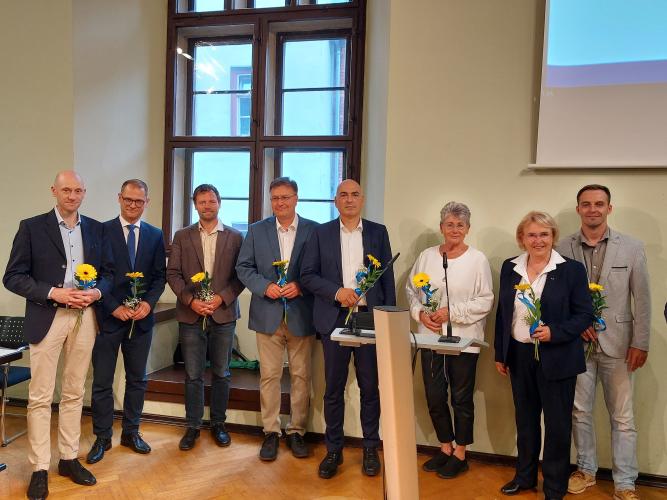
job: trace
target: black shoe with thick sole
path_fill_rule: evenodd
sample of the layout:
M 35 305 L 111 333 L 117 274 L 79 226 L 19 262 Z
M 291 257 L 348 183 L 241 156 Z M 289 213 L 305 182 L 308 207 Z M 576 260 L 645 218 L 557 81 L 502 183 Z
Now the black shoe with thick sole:
M 298 433 L 294 433 L 287 436 L 287 445 L 291 450 L 294 457 L 299 458 L 307 458 L 309 455 L 309 451 L 307 446 L 302 436 Z
M 376 448 L 364 448 L 363 450 L 362 471 L 365 475 L 370 476 L 376 476 L 380 472 L 381 468 L 381 464 L 378 453 Z
M 333 477 L 337 472 L 338 466 L 343 463 L 343 455 L 342 450 L 334 452 L 328 452 L 324 459 L 320 462 L 318 472 L 320 477 L 324 479 L 329 479 Z
M 460 460 L 457 456 L 452 455 L 445 465 L 437 470 L 437 476 L 444 479 L 451 479 L 456 477 L 460 474 L 468 470 L 469 468 L 467 460 Z
M 278 452 L 279 442 L 279 434 L 275 432 L 271 432 L 266 434 L 259 453 L 259 457 L 261 461 L 270 462 L 276 460 Z

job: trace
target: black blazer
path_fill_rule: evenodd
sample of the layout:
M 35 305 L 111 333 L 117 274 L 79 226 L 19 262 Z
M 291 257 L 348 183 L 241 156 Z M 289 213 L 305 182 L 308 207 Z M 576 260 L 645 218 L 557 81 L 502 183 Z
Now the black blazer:
M 578 262 L 565 257 L 565 262 L 557 265 L 556 269 L 547 273 L 546 281 L 541 298 L 542 304 L 542 322 L 551 329 L 551 342 L 540 342 L 539 348 L 541 369 L 548 380 L 558 380 L 575 376 L 586 371 L 585 358 L 581 334 L 586 328 L 592 324 L 594 320 L 591 296 L 588 287 L 587 275 L 584 266 Z M 511 341 L 512 321 L 516 291 L 513 287 L 521 281 L 520 275 L 514 271 L 515 264 L 510 261 L 514 258 L 505 261 L 501 270 L 499 296 L 495 328 L 495 361 L 507 363 L 509 345 Z
M 104 223 L 104 250 L 103 267 L 104 275 L 109 277 L 110 281 L 109 289 L 99 307 L 99 313 L 100 327 L 102 331 L 112 332 L 124 326 L 129 326 L 131 322 L 123 322 L 112 316 L 112 312 L 121 305 L 124 299 L 131 294 L 130 280 L 125 274 L 135 271 L 143 273 L 144 293 L 141 298 L 151 306 L 151 313 L 136 323 L 135 327 L 142 331 L 148 331 L 154 326 L 154 316 L 152 311 L 164 290 L 166 281 L 166 256 L 163 235 L 161 230 L 143 221 L 139 227 L 139 240 L 136 254 L 134 270 L 131 266 L 126 241 L 120 219 L 117 217 Z
M 66 256 L 55 210 L 21 221 L 14 239 L 9 259 L 3 279 L 3 283 L 7 289 L 25 298 L 26 304 L 24 330 L 25 336 L 29 343 L 39 343 L 46 335 L 54 318 L 57 304 L 46 297 L 52 287 L 62 287 L 66 266 Z M 96 220 L 80 215 L 81 229 L 85 262 L 95 267 L 98 272 L 98 284 L 104 279 L 100 271 L 102 258 L 102 224 Z M 98 285 L 104 297 L 105 292 L 102 286 Z
M 336 219 L 315 228 L 306 245 L 301 270 L 301 284 L 314 295 L 313 318 L 316 331 L 322 334 L 330 334 L 335 327 L 341 304 L 335 301 L 335 295 L 339 288 L 343 287 L 340 239 L 340 219 Z M 362 219 L 363 230 L 362 234 L 364 257 L 364 263 L 368 263 L 366 255 L 371 254 L 385 266 L 392 256 L 388 233 L 384 225 Z M 396 299 L 393 269 L 388 269 L 377 283 L 368 293 L 366 299 L 369 307 L 383 305 L 396 305 Z

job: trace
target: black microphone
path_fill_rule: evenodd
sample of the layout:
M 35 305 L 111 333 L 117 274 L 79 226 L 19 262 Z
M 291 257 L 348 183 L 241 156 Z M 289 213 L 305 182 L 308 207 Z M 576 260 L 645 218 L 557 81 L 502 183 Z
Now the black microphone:
M 444 343 L 460 343 L 461 338 L 457 336 L 453 336 L 452 334 L 451 315 L 446 326 L 447 334 L 439 337 L 438 341 Z M 450 311 L 449 295 L 448 286 L 448 277 L 447 273 L 448 267 L 448 260 L 446 251 L 443 251 L 443 267 L 444 271 L 445 285 L 447 300 L 447 305 L 448 313 L 451 314 Z

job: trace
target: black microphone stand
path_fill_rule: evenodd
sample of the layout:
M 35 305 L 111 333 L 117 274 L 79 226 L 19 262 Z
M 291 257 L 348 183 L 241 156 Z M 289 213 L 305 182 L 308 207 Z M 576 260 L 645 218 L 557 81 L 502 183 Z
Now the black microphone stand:
M 451 315 L 447 322 L 447 327 L 446 325 L 447 332 L 446 336 L 442 335 L 439 337 L 438 342 L 447 343 L 459 343 L 461 339 L 459 336 L 453 336 L 452 334 Z M 447 304 L 448 314 L 450 314 L 450 307 L 448 285 L 448 275 L 447 277 L 448 263 L 446 250 L 443 254 L 443 265 L 445 281 L 445 286 L 447 298 Z

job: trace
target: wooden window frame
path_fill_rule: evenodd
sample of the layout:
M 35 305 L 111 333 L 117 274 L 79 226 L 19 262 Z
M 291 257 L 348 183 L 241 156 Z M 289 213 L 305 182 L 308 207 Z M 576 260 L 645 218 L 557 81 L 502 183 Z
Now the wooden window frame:
M 264 151 L 268 148 L 279 150 L 343 150 L 345 161 L 343 177 L 360 181 L 360 165 L 361 157 L 366 0 L 354 0 L 345 4 L 299 5 L 297 0 L 292 0 L 284 7 L 257 9 L 250 8 L 234 9 L 232 0 L 225 0 L 223 11 L 201 12 L 177 12 L 178 0 L 169 0 L 167 29 L 164 156 L 163 207 L 162 227 L 166 238 L 170 243 L 174 228 L 189 221 L 192 209 L 191 192 L 187 192 L 191 184 L 192 152 L 196 150 L 251 150 L 248 224 L 261 220 L 264 200 L 268 195 L 265 191 Z M 294 39 L 316 35 L 347 32 L 346 91 L 347 122 L 345 135 L 333 136 L 287 136 L 266 134 L 264 119 L 267 110 L 266 95 L 267 54 L 271 23 L 330 20 L 350 19 L 351 27 L 343 30 L 320 29 L 309 32 L 281 32 L 274 35 Z M 223 39 L 251 39 L 253 46 L 252 66 L 251 123 L 250 136 L 218 137 L 183 135 L 174 135 L 176 91 L 176 52 L 179 29 L 213 26 L 229 26 L 233 25 L 252 25 L 252 36 L 219 37 Z M 186 164 L 183 193 L 174 193 L 174 151 L 184 148 Z M 192 131 L 192 61 L 188 61 L 186 80 L 187 104 L 185 118 L 186 134 Z M 175 196 L 183 200 L 185 208 L 182 221 L 178 214 L 172 215 Z M 282 66 L 282 59 L 277 53 L 279 44 L 276 38 L 275 67 Z M 270 84 L 281 85 L 277 72 Z M 271 103 L 275 110 L 274 117 L 279 120 L 277 103 Z M 272 172 L 280 171 L 279 159 Z M 274 92 L 274 98 L 278 98 L 278 92 Z

